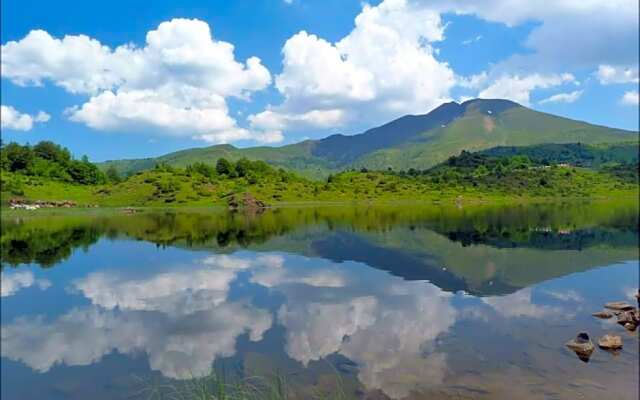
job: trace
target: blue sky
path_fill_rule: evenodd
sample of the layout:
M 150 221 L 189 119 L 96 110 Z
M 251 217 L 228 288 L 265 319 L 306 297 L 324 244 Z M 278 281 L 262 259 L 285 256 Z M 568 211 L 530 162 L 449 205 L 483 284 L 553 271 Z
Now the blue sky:
M 336 133 L 352 134 L 405 114 L 425 113 L 445 101 L 479 97 L 509 98 L 535 109 L 598 124 L 638 130 L 638 2 L 618 0 L 603 5 L 596 1 L 558 1 L 547 5 L 521 0 L 521 7 L 505 0 L 388 0 L 365 3 L 350 0 L 180 1 L 43 2 L 10 0 L 2 2 L 2 141 L 35 142 L 46 139 L 63 144 L 77 155 L 87 154 L 92 160 L 153 156 L 180 149 L 222 143 L 238 145 L 280 145 Z

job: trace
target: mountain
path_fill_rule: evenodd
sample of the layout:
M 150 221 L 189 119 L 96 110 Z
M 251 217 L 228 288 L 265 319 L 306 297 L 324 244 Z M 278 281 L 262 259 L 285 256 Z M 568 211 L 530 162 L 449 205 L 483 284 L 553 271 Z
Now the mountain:
M 309 177 L 323 177 L 331 172 L 351 168 L 388 169 L 429 168 L 464 150 L 472 151 L 483 150 L 499 146 L 523 146 L 553 143 L 557 144 L 576 143 L 588 144 L 638 142 L 638 133 L 591 124 L 536 111 L 511 101 L 498 99 L 473 99 L 462 103 L 452 102 L 443 104 L 425 115 L 407 115 L 380 126 L 355 135 L 336 134 L 319 140 L 310 140 L 280 147 L 256 147 L 240 149 L 230 145 L 220 145 L 179 151 L 155 158 L 107 161 L 100 164 L 101 168 L 115 167 L 119 172 L 125 174 L 151 168 L 159 162 L 182 167 L 195 162 L 213 163 L 220 157 L 236 160 L 244 157 L 266 161 L 276 166 L 297 171 Z

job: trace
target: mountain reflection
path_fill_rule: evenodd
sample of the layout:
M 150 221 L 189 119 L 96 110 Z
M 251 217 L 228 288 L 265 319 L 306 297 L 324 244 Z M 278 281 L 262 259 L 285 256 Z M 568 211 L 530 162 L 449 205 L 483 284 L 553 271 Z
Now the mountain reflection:
M 188 212 L 159 211 L 128 215 L 117 213 L 81 213 L 70 216 L 31 216 L 3 219 L 2 252 L 2 268 L 33 262 L 45 268 L 54 266 L 71 256 L 75 248 L 89 248 L 101 238 L 131 238 L 166 246 L 224 252 L 245 248 L 260 251 L 282 251 L 336 261 L 358 261 L 408 280 L 428 280 L 444 290 L 453 292 L 461 290 L 480 295 L 490 295 L 512 293 L 530 284 L 601 265 L 637 258 L 638 215 L 636 206 L 621 204 L 583 204 L 570 207 L 543 205 L 505 208 L 495 207 L 480 207 L 465 209 L 376 207 L 370 208 L 342 207 L 274 209 L 257 217 L 195 210 Z

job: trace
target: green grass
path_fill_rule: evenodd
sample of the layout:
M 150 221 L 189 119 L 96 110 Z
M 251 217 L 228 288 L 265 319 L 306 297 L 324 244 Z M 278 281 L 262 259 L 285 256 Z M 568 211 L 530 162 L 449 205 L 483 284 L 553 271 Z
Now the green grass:
M 154 170 L 139 173 L 120 183 L 99 185 L 78 185 L 6 172 L 2 176 L 2 202 L 6 204 L 9 198 L 20 197 L 31 200 L 71 200 L 81 205 L 96 205 L 105 207 L 136 206 L 164 207 L 169 206 L 225 206 L 230 195 L 247 192 L 270 205 L 317 202 L 386 202 L 409 201 L 519 202 L 537 199 L 566 198 L 609 198 L 638 196 L 637 183 L 616 178 L 610 174 L 582 168 L 566 168 L 554 167 L 546 168 L 533 167 L 509 172 L 499 178 L 490 173 L 462 172 L 449 169 L 415 177 L 383 172 L 345 172 L 333 176 L 330 182 L 313 181 L 285 173 L 266 174 L 258 179 L 216 177 L 210 178 L 195 174 L 189 175 L 183 169 L 170 172 Z

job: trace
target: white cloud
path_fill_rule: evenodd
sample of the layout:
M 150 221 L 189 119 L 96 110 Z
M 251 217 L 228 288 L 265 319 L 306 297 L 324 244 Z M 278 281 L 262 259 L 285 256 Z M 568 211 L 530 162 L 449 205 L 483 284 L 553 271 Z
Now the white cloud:
M 449 1 L 401 0 L 386 0 L 376 6 L 365 5 L 355 20 L 355 28 L 340 40 L 333 42 L 303 31 L 292 36 L 283 47 L 283 70 L 276 78 L 276 87 L 285 99 L 283 103 L 269 106 L 266 110 L 249 117 L 253 127 L 279 130 L 335 127 L 365 121 L 370 124 L 408 113 L 424 113 L 450 98 L 450 90 L 456 86 L 478 89 L 481 97 L 507 98 L 528 105 L 533 91 L 555 87 L 574 80 L 571 75 L 559 72 L 605 64 L 630 65 L 637 63 L 637 1 L 620 0 L 604 4 L 600 2 L 567 0 L 545 4 L 520 0 Z M 485 20 L 514 26 L 529 22 L 536 22 L 524 44 L 529 49 L 493 66 L 488 71 L 468 78 L 456 76 L 447 63 L 437 59 L 437 52 L 432 43 L 444 40 L 445 26 L 440 18 L 443 13 L 469 14 Z M 550 97 L 548 101 L 574 102 L 582 93 L 574 91 L 564 96 Z M 462 43 L 467 44 L 480 40 L 482 36 L 478 35 Z M 322 113 L 323 118 L 309 118 L 314 113 Z
M 548 74 L 550 75 L 534 74 L 525 76 L 513 75 L 506 75 L 497 79 L 479 93 L 478 97 L 483 98 L 496 98 L 509 99 L 527 106 L 530 102 L 530 95 L 532 90 L 539 89 L 545 89 L 565 84 L 571 82 L 575 82 L 575 78 L 571 74 L 565 73 L 563 74 Z
M 240 128 L 229 114 L 225 98 L 234 97 L 247 100 L 252 92 L 264 89 L 271 83 L 271 75 L 258 58 L 252 56 L 243 63 L 235 60 L 233 44 L 213 39 L 209 25 L 200 20 L 174 19 L 160 24 L 157 29 L 147 32 L 145 47 L 139 47 L 129 44 L 112 49 L 85 35 L 69 36 L 58 39 L 41 30 L 32 31 L 20 41 L 12 41 L 2 46 L 2 75 L 17 85 L 41 85 L 48 80 L 72 93 L 90 95 L 89 102 L 66 111 L 71 120 L 84 123 L 95 129 L 110 131 L 149 131 L 178 136 L 189 136 L 212 142 L 227 142 L 245 139 L 278 139 L 273 134 L 265 135 Z
M 463 45 L 469 45 L 476 42 L 480 41 L 483 37 L 482 35 L 478 35 L 473 38 L 465 40 L 460 43 Z
M 31 271 L 17 271 L 19 272 L 7 273 L 4 272 L 0 273 L 0 297 L 7 297 L 15 294 L 22 289 L 32 287 L 30 286 L 36 285 L 39 289 L 44 290 L 51 286 L 51 282 L 45 279 L 36 279 Z
M 257 114 L 249 116 L 249 120 L 253 126 L 280 131 L 288 126 L 295 125 L 299 127 L 314 127 L 327 128 L 338 125 L 346 121 L 346 114 L 344 110 L 338 109 L 332 109 L 328 110 L 314 110 L 298 114 L 290 113 L 284 113 L 270 110 L 266 110 Z
M 42 123 L 46 122 L 50 119 L 50 115 L 42 111 L 33 116 L 25 113 L 20 112 L 11 106 L 1 105 L 0 108 L 0 113 L 1 129 L 8 129 L 24 131 L 28 131 L 32 129 L 35 123 Z
M 619 67 L 608 65 L 600 65 L 596 73 L 595 73 L 601 84 L 605 85 L 609 84 L 632 83 L 639 83 L 639 71 L 638 67 Z
M 282 104 L 268 107 L 266 111 L 249 117 L 253 126 L 271 129 L 309 129 L 313 127 L 325 128 L 365 120 L 372 122 L 407 113 L 423 113 L 449 99 L 449 91 L 455 84 L 455 75 L 448 65 L 437 60 L 431 43 L 443 40 L 444 28 L 439 13 L 416 7 L 404 0 L 388 0 L 375 7 L 366 5 L 356 18 L 354 29 L 339 41 L 332 43 L 315 35 L 302 31 L 289 38 L 283 48 L 283 72 L 276 77 L 276 87 L 285 99 Z
M 582 67 L 592 68 L 597 64 L 633 65 L 638 63 L 638 17 L 639 8 L 637 0 L 616 0 L 605 2 L 594 0 L 561 0 L 550 2 L 534 2 L 527 0 L 414 0 L 417 5 L 443 13 L 471 14 L 488 21 L 504 23 L 508 26 L 514 26 L 529 22 L 537 22 L 523 44 L 530 50 L 529 54 L 519 55 L 508 60 L 509 66 L 522 68 L 530 74 L 534 70 L 552 70 Z
M 637 91 L 626 91 L 621 99 L 621 103 L 625 105 L 638 106 L 640 103 L 640 99 L 639 92 Z
M 539 104 L 552 103 L 572 103 L 579 99 L 584 92 L 581 90 L 571 92 L 555 94 L 538 102 Z

